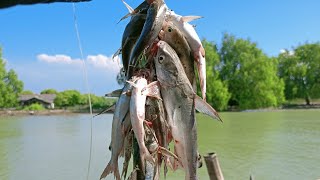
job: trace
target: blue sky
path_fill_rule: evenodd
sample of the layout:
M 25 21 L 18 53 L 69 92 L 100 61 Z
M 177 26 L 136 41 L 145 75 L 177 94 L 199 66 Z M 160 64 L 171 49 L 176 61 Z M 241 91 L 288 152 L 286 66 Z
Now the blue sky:
M 76 89 L 82 92 L 86 92 L 83 69 L 80 61 L 81 57 L 77 41 L 74 24 L 73 7 L 71 3 L 56 3 L 50 4 L 27 6 L 17 6 L 12 8 L 0 10 L 0 44 L 3 56 L 7 63 L 7 67 L 16 71 L 20 79 L 24 81 L 25 89 L 39 93 L 42 89 L 53 88 L 60 91 L 68 89 Z M 305 42 L 316 42 L 320 40 L 320 0 L 272 0 L 264 1 L 244 0 L 240 1 L 225 0 L 221 1 L 213 0 L 166 0 L 167 5 L 177 13 L 183 15 L 201 15 L 203 18 L 193 22 L 200 37 L 220 44 L 223 33 L 227 32 L 241 38 L 248 38 L 253 41 L 268 55 L 275 56 L 283 49 L 298 45 Z M 84 56 L 88 71 L 89 85 L 91 92 L 100 95 L 113 90 L 119 88 L 115 80 L 119 65 L 117 61 L 112 61 L 110 57 L 120 46 L 122 34 L 128 20 L 117 23 L 120 18 L 128 12 L 120 0 L 93 0 L 90 2 L 76 3 L 76 12 L 78 25 Z M 126 2 L 134 7 L 140 4 L 143 0 L 127 0 Z

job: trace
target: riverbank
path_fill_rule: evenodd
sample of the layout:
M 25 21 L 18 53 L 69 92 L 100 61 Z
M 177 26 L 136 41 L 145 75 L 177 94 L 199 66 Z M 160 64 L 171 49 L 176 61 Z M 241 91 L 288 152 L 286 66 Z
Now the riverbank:
M 43 110 L 39 111 L 23 110 L 0 110 L 0 116 L 11 116 L 28 115 L 52 115 L 65 114 L 78 113 L 70 110 L 62 110 L 58 109 L 60 110 Z
M 45 110 L 38 110 L 40 111 L 32 110 L 19 110 L 10 109 L 6 110 L 0 110 L 0 117 L 3 116 L 15 116 L 34 115 L 53 115 L 70 114 L 89 113 L 89 110 L 85 109 L 76 109 L 78 110 L 70 109 L 63 109 Z M 93 109 L 93 114 L 95 115 L 103 111 L 103 109 Z M 109 110 L 103 113 L 113 113 L 114 109 L 113 108 L 109 108 Z
M 53 115 L 68 114 L 72 114 L 87 113 L 90 111 L 86 110 L 76 110 L 64 109 L 44 110 L 39 111 L 19 110 L 14 110 L 10 109 L 12 110 L 0 110 L 0 116 L 16 116 L 23 115 Z M 294 110 L 309 109 L 320 109 L 320 104 L 305 105 L 299 104 L 291 104 L 289 105 L 285 105 L 279 108 L 273 108 L 255 109 L 241 110 L 234 108 L 232 108 L 222 112 L 246 112 L 271 111 L 269 112 L 276 111 Z M 96 114 L 100 113 L 102 110 L 100 109 L 98 110 L 93 110 L 93 113 Z M 108 110 L 110 111 L 104 112 L 105 113 L 113 113 L 113 109 Z

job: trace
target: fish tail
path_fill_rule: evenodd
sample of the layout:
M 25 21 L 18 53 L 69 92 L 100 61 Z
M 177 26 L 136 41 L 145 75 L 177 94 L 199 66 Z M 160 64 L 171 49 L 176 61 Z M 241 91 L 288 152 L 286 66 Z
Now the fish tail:
M 104 170 L 100 177 L 100 180 L 106 177 L 111 173 L 114 172 L 114 176 L 115 176 L 117 180 L 121 180 L 118 168 L 117 163 L 113 163 L 112 158 Z
M 114 168 L 111 162 L 113 161 L 110 161 L 104 170 L 100 177 L 100 180 L 104 178 L 112 172 L 114 171 Z

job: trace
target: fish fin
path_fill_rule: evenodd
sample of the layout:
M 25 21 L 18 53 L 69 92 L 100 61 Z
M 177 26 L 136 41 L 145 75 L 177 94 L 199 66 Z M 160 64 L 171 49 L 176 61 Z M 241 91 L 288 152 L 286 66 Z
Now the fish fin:
M 130 81 L 125 81 L 128 83 L 132 86 L 136 88 L 137 88 L 137 86 L 134 82 Z
M 115 90 L 109 93 L 105 94 L 106 97 L 118 97 L 122 94 L 122 90 L 124 89 L 118 89 L 116 90 Z
M 122 48 L 120 47 L 114 54 L 112 57 L 113 60 L 116 56 L 119 56 L 122 52 Z
M 110 161 L 104 170 L 100 177 L 100 180 L 104 178 L 112 172 L 114 172 L 114 168 L 111 162 L 113 161 Z
M 140 16 L 140 18 L 145 19 L 146 17 L 146 15 L 144 14 L 139 13 L 139 12 L 134 11 L 131 13 L 129 13 L 124 16 L 119 20 L 117 24 L 121 22 L 123 20 L 131 16 Z
M 170 158 L 166 157 L 165 158 L 165 162 L 166 166 L 170 168 L 170 169 L 174 171 L 174 167 L 172 163 L 172 160 Z
M 94 117 L 98 116 L 104 113 L 115 109 L 116 104 L 113 104 L 113 105 L 104 110 L 97 114 L 92 117 Z
M 127 18 L 133 14 L 129 13 L 127 14 L 120 19 L 117 23 L 118 24 L 123 20 Z
M 124 16 L 119 20 L 117 24 L 123 20 L 129 17 L 134 14 L 134 9 L 128 4 L 123 0 L 122 1 L 124 5 L 125 5 L 129 12 L 129 13 Z
M 134 9 L 128 4 L 123 0 L 122 1 L 128 10 L 130 15 L 131 14 L 134 12 Z
M 183 169 L 182 166 L 178 160 L 172 157 L 168 157 L 166 161 L 166 163 L 168 166 L 172 171 L 176 171 L 179 167 L 182 169 Z
M 141 90 L 142 95 L 144 95 L 157 98 L 158 99 L 162 100 L 160 94 L 159 83 L 158 81 L 154 81 L 154 82 L 149 83 L 146 87 L 142 89 L 142 92 Z
M 204 18 L 201 16 L 183 16 L 182 18 L 181 16 L 181 21 L 184 22 L 190 22 L 197 19 Z
M 213 108 L 205 101 L 199 97 L 200 96 L 195 95 L 195 106 L 196 110 L 209 116 L 222 122 L 222 120 L 214 108 Z
M 172 157 L 176 159 L 177 161 L 178 159 L 178 157 L 173 153 L 167 149 L 163 147 L 159 146 L 159 149 L 158 149 L 161 153 L 163 155 L 167 157 Z

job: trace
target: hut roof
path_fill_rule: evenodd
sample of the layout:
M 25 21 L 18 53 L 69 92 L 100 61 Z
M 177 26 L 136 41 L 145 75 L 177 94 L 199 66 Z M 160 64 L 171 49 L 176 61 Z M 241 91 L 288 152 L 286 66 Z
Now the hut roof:
M 29 101 L 27 100 L 33 99 L 37 99 L 47 103 L 53 103 L 56 96 L 56 94 L 39 94 L 41 95 L 35 94 L 32 94 L 28 95 L 20 95 L 19 97 L 19 101 L 22 102 Z

